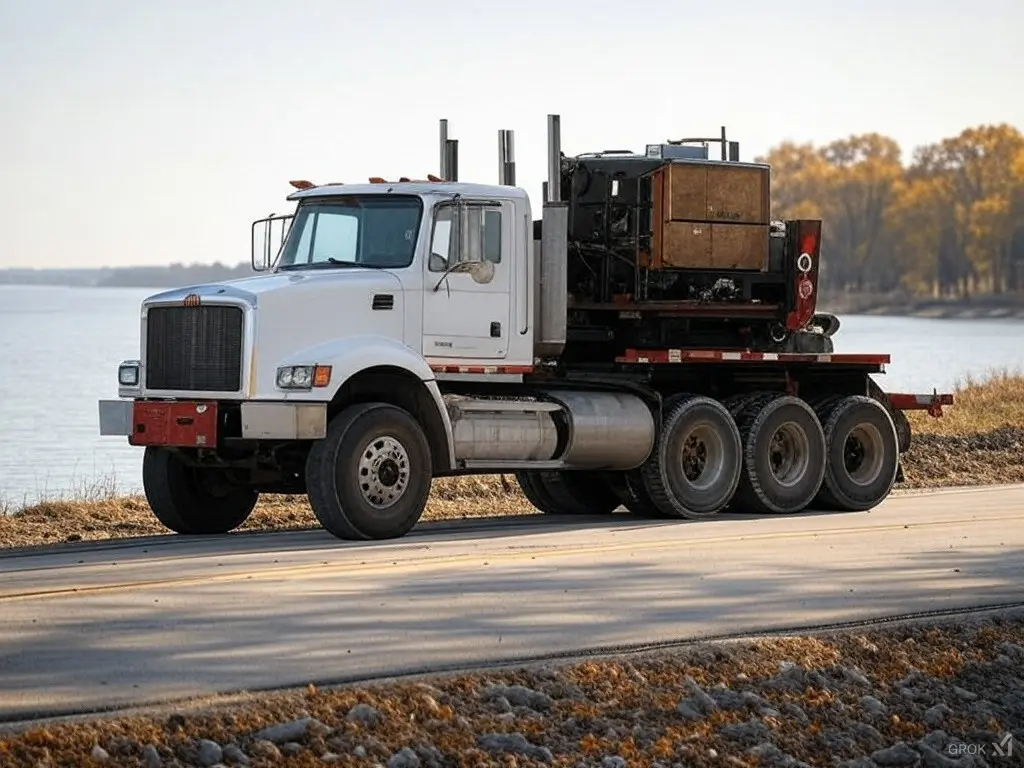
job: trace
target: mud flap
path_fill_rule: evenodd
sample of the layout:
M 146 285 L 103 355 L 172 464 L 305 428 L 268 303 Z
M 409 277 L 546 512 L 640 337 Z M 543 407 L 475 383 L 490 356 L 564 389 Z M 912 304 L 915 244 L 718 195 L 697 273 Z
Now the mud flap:
M 902 459 L 900 459 L 897 464 L 897 470 L 895 480 L 896 483 L 901 483 L 905 481 L 904 471 L 903 473 Z

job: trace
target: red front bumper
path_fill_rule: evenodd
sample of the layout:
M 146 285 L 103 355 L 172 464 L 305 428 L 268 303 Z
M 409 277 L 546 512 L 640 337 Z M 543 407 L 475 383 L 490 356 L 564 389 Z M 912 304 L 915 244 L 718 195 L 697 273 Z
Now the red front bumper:
M 133 405 L 132 428 L 128 443 L 138 446 L 195 447 L 215 447 L 217 443 L 218 409 L 216 402 L 176 401 L 172 402 L 150 401 L 136 401 Z

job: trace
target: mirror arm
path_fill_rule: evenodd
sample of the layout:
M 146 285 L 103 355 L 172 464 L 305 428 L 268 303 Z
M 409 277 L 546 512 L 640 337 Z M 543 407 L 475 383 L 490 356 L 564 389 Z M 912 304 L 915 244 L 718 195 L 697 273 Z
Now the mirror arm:
M 433 292 L 437 292 L 442 284 L 448 277 L 452 273 L 460 270 L 460 268 L 464 266 L 469 262 L 458 262 L 446 268 L 444 272 L 433 289 Z

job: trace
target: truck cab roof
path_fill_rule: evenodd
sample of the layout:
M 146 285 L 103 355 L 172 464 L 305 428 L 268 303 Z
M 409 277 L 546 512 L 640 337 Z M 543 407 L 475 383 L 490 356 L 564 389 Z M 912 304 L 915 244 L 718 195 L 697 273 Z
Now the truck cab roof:
M 289 195 L 288 200 L 299 200 L 309 198 L 345 195 L 385 194 L 390 193 L 419 195 L 436 193 L 452 195 L 457 194 L 469 197 L 497 197 L 509 199 L 527 199 L 527 193 L 521 188 L 509 186 L 455 182 L 410 181 L 356 184 L 331 184 L 299 190 Z

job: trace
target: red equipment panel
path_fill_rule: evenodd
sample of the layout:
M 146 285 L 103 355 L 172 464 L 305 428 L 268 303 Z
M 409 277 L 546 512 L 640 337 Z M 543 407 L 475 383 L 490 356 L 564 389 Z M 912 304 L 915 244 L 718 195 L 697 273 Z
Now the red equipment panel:
M 133 445 L 143 446 L 192 447 L 216 447 L 218 415 L 217 402 L 180 402 L 135 401 L 133 408 L 133 427 L 129 442 Z

